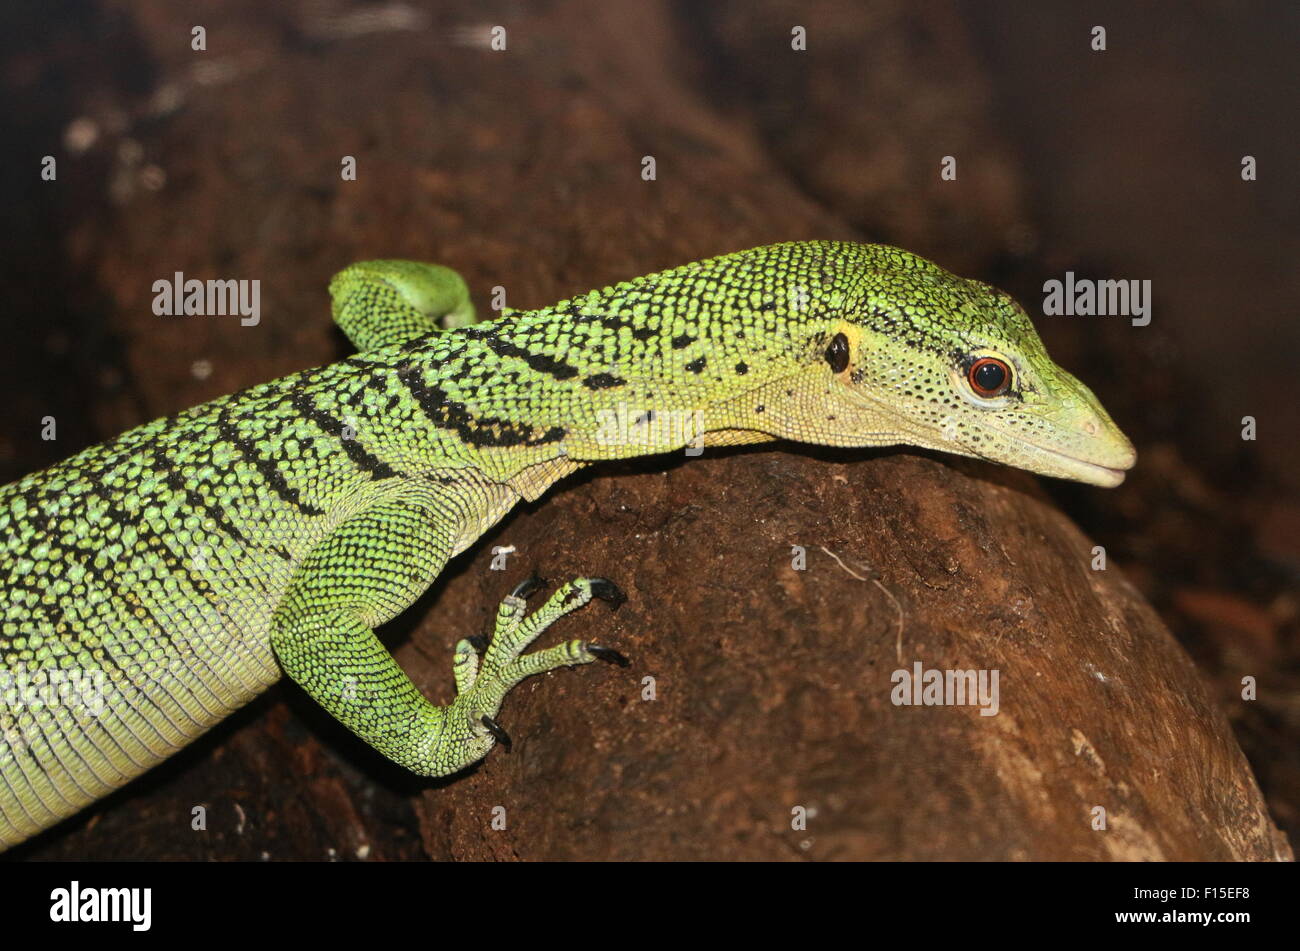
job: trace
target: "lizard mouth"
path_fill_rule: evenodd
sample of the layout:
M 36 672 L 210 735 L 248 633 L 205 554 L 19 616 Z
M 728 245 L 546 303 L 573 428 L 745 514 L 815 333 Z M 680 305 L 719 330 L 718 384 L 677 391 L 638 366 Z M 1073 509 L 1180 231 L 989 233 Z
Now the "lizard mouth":
M 1107 488 L 1118 486 L 1124 481 L 1127 471 L 1136 463 L 1136 453 L 1126 440 L 1123 449 L 1108 453 L 1107 462 L 1120 462 L 1119 466 L 1107 465 L 1058 450 L 1021 440 L 1021 447 L 1044 461 L 1051 474 Z

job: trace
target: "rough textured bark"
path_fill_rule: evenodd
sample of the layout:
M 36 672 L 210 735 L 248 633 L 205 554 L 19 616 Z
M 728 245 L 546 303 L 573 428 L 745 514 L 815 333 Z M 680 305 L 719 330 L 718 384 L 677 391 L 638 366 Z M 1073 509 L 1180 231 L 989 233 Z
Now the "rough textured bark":
M 499 598 L 531 568 L 556 582 L 579 573 L 602 573 L 623 584 L 632 600 L 613 617 L 594 606 L 560 624 L 554 638 L 590 631 L 634 657 L 632 671 L 589 668 L 535 679 L 512 695 L 502 713 L 517 750 L 495 754 L 470 775 L 426 789 L 362 747 L 285 685 L 149 778 L 23 851 L 31 857 L 710 858 L 1271 858 L 1289 855 L 1228 726 L 1184 653 L 1115 565 L 1093 572 L 1091 545 L 1024 475 L 905 453 L 831 454 L 782 447 L 600 469 L 514 515 L 456 563 L 425 600 L 386 633 L 429 696 L 449 698 L 451 643 L 483 629 Z M 463 271 L 484 307 L 487 287 L 504 286 L 510 306 L 523 307 L 703 256 L 766 242 L 811 237 L 904 240 L 959 271 L 1004 260 L 1021 213 L 1014 168 L 981 109 L 981 81 L 952 11 L 892 12 L 868 31 L 878 48 L 889 88 L 930 90 L 923 101 L 969 104 L 889 129 L 890 149 L 941 154 L 936 128 L 978 155 L 973 188 L 911 188 L 911 161 L 814 161 L 816 141 L 779 147 L 782 115 L 706 98 L 693 78 L 710 71 L 700 37 L 727 47 L 730 61 L 774 55 L 725 11 L 703 25 L 665 3 L 466 6 L 371 32 L 315 3 L 271 14 L 261 4 L 223 5 L 204 61 L 183 49 L 194 15 L 163 2 L 103 3 L 109 48 L 147 62 L 144 73 L 65 95 L 100 131 L 56 200 L 66 228 L 47 237 L 63 281 L 96 291 L 67 308 L 73 363 L 96 388 L 82 403 L 97 439 L 158 415 L 343 353 L 328 327 L 324 288 L 331 272 L 361 257 L 404 256 L 441 261 Z M 262 326 L 163 321 L 149 313 L 151 282 L 173 273 L 262 279 Z M 973 707 L 896 707 L 890 701 L 892 671 L 919 661 L 928 668 L 995 668 L 1001 672 L 1001 713 L 982 718 Z M 491 54 L 456 29 L 499 19 L 509 25 L 510 51 Z M 806 78 L 814 116 L 832 135 L 824 60 Z M 935 79 L 926 61 L 896 53 L 935 46 L 951 72 Z M 835 208 L 845 169 L 857 168 L 855 206 Z M 865 146 L 892 110 L 844 131 Z M 492 545 L 515 545 L 507 572 L 489 571 Z M 339 182 L 341 156 L 358 156 L 359 180 Z M 190 832 L 190 811 L 208 805 L 208 833 Z M 793 545 L 807 549 L 806 571 L 791 570 Z M 644 155 L 656 157 L 657 180 L 640 179 Z M 506 830 L 492 830 L 493 806 L 505 807 Z M 796 807 L 808 812 L 806 831 L 790 829 Z M 1109 818 L 1106 832 L 1090 827 L 1096 806 Z M 764 41 L 786 51 L 788 28 Z M 57 459 L 76 447 L 37 447 Z M 893 232 L 854 231 L 891 220 Z
M 495 754 L 472 777 L 422 795 L 425 839 L 433 855 L 461 858 L 710 858 L 1227 860 L 1287 858 L 1290 848 L 1274 828 L 1231 730 L 1186 655 L 1116 566 L 1094 572 L 1091 543 L 1020 474 L 910 455 L 750 451 L 685 463 L 663 472 L 647 467 L 585 481 L 498 529 L 488 543 L 517 548 L 516 566 L 537 565 L 554 579 L 599 571 L 625 585 L 631 601 L 611 618 L 592 608 L 564 622 L 557 638 L 579 628 L 633 656 L 634 668 L 556 673 L 520 688 L 503 709 L 502 721 L 519 739 L 512 755 Z M 987 718 L 972 707 L 893 705 L 892 672 L 918 662 L 928 669 L 998 669 L 1001 710 Z M 430 621 L 443 632 L 478 629 L 514 574 L 490 571 L 491 551 L 483 550 L 449 582 Z M 405 657 L 435 691 L 443 684 L 450 634 L 421 640 Z M 507 831 L 491 829 L 492 809 L 505 808 Z M 806 831 L 792 831 L 792 809 L 809 815 Z M 806 569 L 792 569 L 795 545 L 807 551 Z M 1091 827 L 1096 807 L 1106 810 L 1106 831 Z M 643 699 L 643 677 L 654 678 L 655 701 Z

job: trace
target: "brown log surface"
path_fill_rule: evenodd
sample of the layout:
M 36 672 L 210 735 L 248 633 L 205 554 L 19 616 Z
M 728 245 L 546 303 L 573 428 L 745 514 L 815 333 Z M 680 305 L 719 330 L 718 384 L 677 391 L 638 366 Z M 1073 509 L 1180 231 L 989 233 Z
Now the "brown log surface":
M 1187 656 L 1118 569 L 1092 570 L 1092 544 L 1020 474 L 920 457 L 748 450 L 673 466 L 601 476 L 569 489 L 493 533 L 488 544 L 516 547 L 515 564 L 538 566 L 554 578 L 599 571 L 623 584 L 631 600 L 610 618 L 596 606 L 556 627 L 578 629 L 633 656 L 634 668 L 557 673 L 519 688 L 503 709 L 502 721 L 519 739 L 511 755 L 497 754 L 471 777 L 422 796 L 425 838 L 433 855 L 460 858 L 710 858 L 1227 860 L 1284 858 L 1290 851 L 1268 817 L 1245 759 Z M 900 706 L 891 703 L 892 673 L 920 661 L 925 669 L 999 670 L 1001 710 L 985 718 L 974 707 Z M 507 585 L 483 549 L 445 587 L 432 620 L 435 630 L 478 630 Z M 444 682 L 450 640 L 440 636 L 406 654 L 428 690 Z M 492 830 L 490 809 L 504 806 L 509 830 Z M 791 831 L 796 806 L 810 814 L 806 831 Z M 806 569 L 792 569 L 793 545 L 807 550 Z M 1090 826 L 1096 806 L 1106 810 L 1106 832 Z M 644 701 L 640 682 L 654 679 L 655 701 Z

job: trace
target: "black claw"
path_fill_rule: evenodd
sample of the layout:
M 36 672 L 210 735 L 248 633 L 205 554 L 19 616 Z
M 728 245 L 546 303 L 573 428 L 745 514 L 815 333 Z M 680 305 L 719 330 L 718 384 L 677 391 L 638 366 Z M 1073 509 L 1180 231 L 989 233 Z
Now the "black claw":
M 598 577 L 589 579 L 592 595 L 611 604 L 611 610 L 616 611 L 627 601 L 627 597 L 617 585 L 607 579 Z
M 546 586 L 547 582 L 534 572 L 531 576 L 518 584 L 511 594 L 515 597 L 526 599 L 534 593 Z
M 480 720 L 488 730 L 503 747 L 508 753 L 512 747 L 512 742 L 510 737 L 506 731 L 494 720 L 489 716 L 483 715 Z
M 625 668 L 630 666 L 630 660 L 617 650 L 590 643 L 586 645 L 586 650 L 601 660 Z

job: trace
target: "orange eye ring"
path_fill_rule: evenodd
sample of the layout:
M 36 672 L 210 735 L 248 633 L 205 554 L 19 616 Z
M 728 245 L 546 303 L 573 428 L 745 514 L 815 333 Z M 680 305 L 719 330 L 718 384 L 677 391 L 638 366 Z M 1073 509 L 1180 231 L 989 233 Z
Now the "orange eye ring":
M 990 357 L 976 359 L 967 372 L 967 380 L 973 391 L 982 398 L 995 398 L 1006 393 L 1011 386 L 1012 376 L 1010 367 L 1002 360 Z

